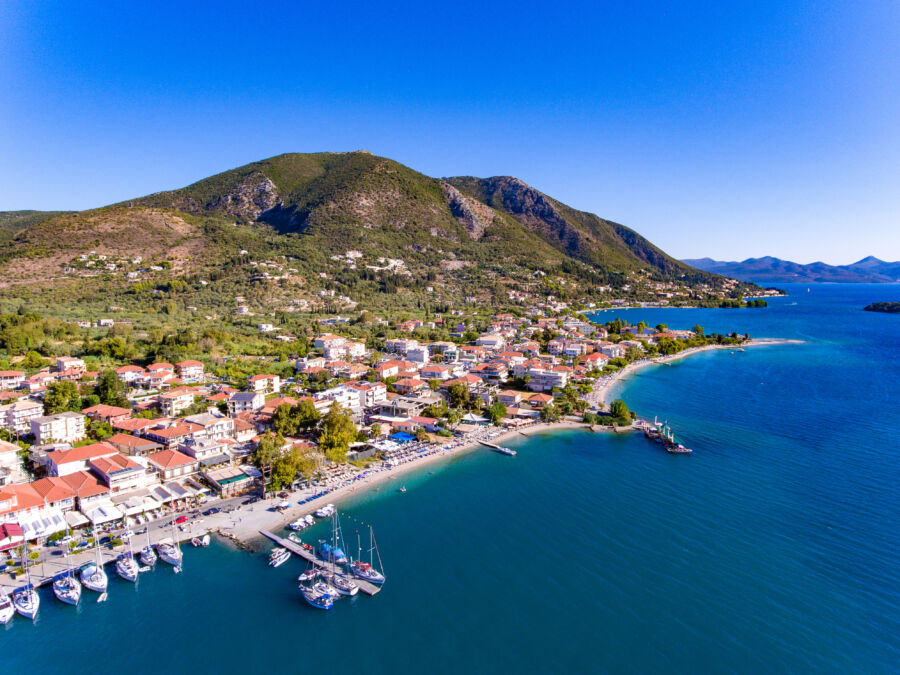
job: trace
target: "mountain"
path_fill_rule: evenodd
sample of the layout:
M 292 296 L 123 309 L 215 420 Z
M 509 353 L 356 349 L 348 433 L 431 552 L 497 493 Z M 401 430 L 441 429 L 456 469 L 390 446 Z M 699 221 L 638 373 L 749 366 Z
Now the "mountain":
M 900 262 L 886 262 L 871 256 L 849 265 L 835 266 L 820 262 L 801 264 L 768 256 L 759 258 L 749 258 L 740 262 L 727 262 L 714 260 L 710 258 L 686 259 L 682 262 L 702 270 L 738 279 L 744 281 L 764 284 L 771 283 L 798 282 L 803 283 L 839 282 L 850 283 L 890 283 L 900 281 Z
M 421 306 L 423 294 L 430 294 L 431 302 L 451 304 L 464 300 L 505 301 L 513 292 L 561 298 L 581 297 L 602 286 L 653 299 L 654 283 L 697 289 L 695 298 L 736 289 L 726 280 L 674 259 L 629 228 L 567 206 L 513 177 L 433 179 L 390 159 L 361 151 L 344 153 L 284 154 L 217 174 L 180 189 L 157 193 L 98 209 L 37 218 L 15 231 L 0 254 L 0 285 L 13 295 L 26 285 L 30 293 L 59 302 L 123 301 L 136 294 L 146 302 L 176 298 L 183 304 L 222 308 L 244 296 L 250 304 L 272 305 L 322 289 L 359 300 L 378 300 L 380 294 L 391 294 L 391 305 Z

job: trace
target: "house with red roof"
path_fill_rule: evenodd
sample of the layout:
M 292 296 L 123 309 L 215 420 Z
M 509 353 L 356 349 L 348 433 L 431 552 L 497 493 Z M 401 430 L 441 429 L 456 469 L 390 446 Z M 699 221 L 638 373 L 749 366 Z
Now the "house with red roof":
M 87 470 L 92 459 L 118 454 L 118 450 L 106 441 L 69 449 L 56 450 L 46 453 L 46 459 L 48 472 L 52 476 L 63 477 L 74 472 Z
M 128 419 L 132 416 L 132 410 L 127 408 L 102 404 L 99 404 L 82 410 L 82 413 L 92 420 L 98 420 L 112 424 L 116 422 Z
M 204 365 L 201 361 L 195 360 L 185 360 L 176 364 L 178 376 L 183 382 L 198 382 L 202 380 L 204 376 Z
M 279 393 L 281 388 L 280 376 L 272 374 L 260 374 L 248 378 L 248 385 L 251 391 L 264 394 L 273 393 Z
M 148 483 L 148 475 L 144 466 L 127 456 L 118 453 L 114 455 L 95 458 L 89 462 L 90 470 L 107 485 L 112 493 L 143 487 Z
M 199 463 L 196 459 L 190 456 L 173 449 L 168 449 L 148 456 L 148 460 L 152 468 L 156 470 L 162 480 L 165 481 L 176 478 L 193 474 L 198 470 Z

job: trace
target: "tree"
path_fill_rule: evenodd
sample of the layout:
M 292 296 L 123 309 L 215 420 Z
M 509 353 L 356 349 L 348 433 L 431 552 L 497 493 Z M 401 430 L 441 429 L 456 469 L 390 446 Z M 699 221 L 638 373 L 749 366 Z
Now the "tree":
M 428 435 L 425 429 L 421 426 L 416 429 L 415 437 L 419 441 L 428 441 Z
M 297 419 L 293 413 L 293 407 L 287 403 L 283 403 L 276 408 L 272 418 L 272 426 L 275 431 L 285 436 L 292 436 L 296 435 L 298 428 Z
M 463 407 L 469 404 L 470 396 L 468 386 L 463 382 L 457 382 L 452 384 L 451 384 L 448 390 L 450 402 L 450 407 L 455 408 Z
M 38 352 L 30 349 L 26 354 L 20 365 L 27 370 L 36 370 L 48 365 L 48 361 L 42 358 Z
M 381 433 L 381 425 L 378 423 L 374 423 L 370 426 L 372 437 L 376 438 L 380 437 Z
M 63 380 L 50 383 L 48 386 L 44 401 L 45 409 L 46 414 L 50 415 L 62 412 L 69 411 L 80 412 L 80 408 L 81 398 L 76 385 L 70 381 Z
M 552 403 L 545 404 L 541 410 L 541 419 L 545 422 L 555 422 L 559 420 L 561 416 L 560 410 Z
M 624 400 L 620 399 L 615 399 L 610 406 L 610 414 L 618 425 L 623 426 L 630 425 L 632 421 L 633 415 Z
M 298 402 L 292 411 L 292 415 L 295 420 L 296 424 L 298 430 L 309 430 L 315 427 L 321 419 L 321 415 L 314 405 L 311 399 L 306 398 Z
M 95 392 L 103 404 L 121 407 L 128 407 L 125 385 L 119 378 L 113 370 L 106 370 L 99 376 Z
M 346 454 L 350 444 L 356 440 L 357 430 L 349 414 L 344 411 L 336 401 L 322 420 L 322 431 L 319 441 L 319 446 L 330 461 L 337 463 L 346 461 Z
M 280 434 L 275 434 L 271 432 L 266 432 L 259 440 L 253 455 L 254 464 L 263 472 L 264 477 L 271 477 L 274 463 L 281 456 L 284 443 L 284 437 Z
M 698 324 L 693 327 L 692 330 L 695 334 L 701 337 L 703 337 L 705 332 L 703 327 Z
M 661 323 L 655 326 L 656 331 L 662 333 L 662 332 L 666 332 L 668 330 L 668 326 L 665 324 Z
M 487 411 L 488 416 L 491 420 L 492 424 L 499 427 L 507 412 L 506 405 L 499 401 L 497 401 L 490 406 Z
M 98 441 L 105 441 L 114 435 L 114 430 L 108 422 L 100 420 L 92 420 L 88 426 L 88 435 Z

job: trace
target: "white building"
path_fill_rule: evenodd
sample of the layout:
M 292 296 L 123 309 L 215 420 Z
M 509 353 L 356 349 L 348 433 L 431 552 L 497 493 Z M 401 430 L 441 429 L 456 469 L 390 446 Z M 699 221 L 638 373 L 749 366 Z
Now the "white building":
M 64 412 L 58 414 L 34 418 L 30 420 L 30 430 L 37 444 L 44 444 L 54 441 L 73 443 L 83 439 L 85 435 L 85 416 L 79 413 L 69 412 Z

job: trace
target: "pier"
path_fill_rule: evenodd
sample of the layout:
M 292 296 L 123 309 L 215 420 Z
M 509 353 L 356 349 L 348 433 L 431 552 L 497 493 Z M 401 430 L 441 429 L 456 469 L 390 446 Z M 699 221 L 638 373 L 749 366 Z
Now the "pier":
M 305 549 L 300 545 L 288 539 L 283 538 L 267 530 L 259 530 L 259 533 L 274 542 L 279 546 L 285 548 L 293 554 L 309 562 L 318 567 L 325 569 L 329 566 L 328 562 L 318 557 L 313 551 L 309 551 Z M 380 585 L 373 584 L 367 581 L 353 577 L 353 581 L 358 585 L 360 590 L 368 595 L 373 596 L 377 594 L 381 589 Z
M 487 441 L 481 440 L 479 442 L 483 445 L 492 449 L 502 454 L 510 456 L 517 456 L 517 451 Z

